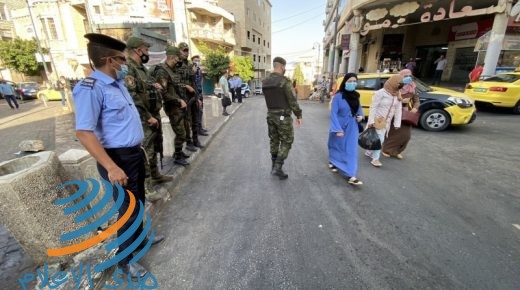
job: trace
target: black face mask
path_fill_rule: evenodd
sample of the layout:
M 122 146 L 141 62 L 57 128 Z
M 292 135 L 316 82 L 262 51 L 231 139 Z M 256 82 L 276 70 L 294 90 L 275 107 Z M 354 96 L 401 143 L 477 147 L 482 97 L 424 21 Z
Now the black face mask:
M 143 64 L 147 63 L 149 60 L 149 55 L 143 53 L 140 57 L 141 60 Z
M 402 89 L 404 87 L 404 83 L 400 83 L 399 82 L 398 89 Z

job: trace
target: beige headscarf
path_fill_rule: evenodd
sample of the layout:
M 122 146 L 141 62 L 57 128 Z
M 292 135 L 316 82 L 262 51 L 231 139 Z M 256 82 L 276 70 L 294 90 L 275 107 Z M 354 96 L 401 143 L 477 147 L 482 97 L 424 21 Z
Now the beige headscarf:
M 394 96 L 398 96 L 399 94 L 399 84 L 403 82 L 403 76 L 402 76 L 398 74 L 396 75 L 394 75 L 387 80 L 384 85 L 384 89 L 389 93 Z

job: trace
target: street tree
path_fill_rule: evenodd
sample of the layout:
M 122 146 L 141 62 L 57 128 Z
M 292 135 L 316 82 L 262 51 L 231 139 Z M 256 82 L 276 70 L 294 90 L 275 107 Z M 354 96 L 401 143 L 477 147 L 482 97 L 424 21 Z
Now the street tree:
M 238 74 L 243 81 L 247 82 L 253 78 L 254 74 L 254 66 L 252 58 L 249 56 L 233 56 L 233 57 L 231 61 L 231 70 L 235 75 Z
M 203 55 L 202 65 L 205 67 L 206 74 L 209 79 L 216 81 L 221 75 L 223 71 L 229 69 L 230 63 L 230 58 L 222 47 L 210 48 L 204 44 L 199 45 L 199 49 Z
M 35 55 L 38 50 L 36 40 L 23 40 L 19 38 L 10 41 L 0 40 L 0 59 L 5 66 L 18 72 L 25 75 L 34 76 L 38 75 L 43 67 L 40 63 L 38 63 Z M 46 49 L 44 53 L 49 52 Z
M 296 80 L 296 82 L 299 86 L 300 85 L 304 83 L 304 77 L 300 64 L 298 63 L 295 68 L 293 75 L 293 80 Z

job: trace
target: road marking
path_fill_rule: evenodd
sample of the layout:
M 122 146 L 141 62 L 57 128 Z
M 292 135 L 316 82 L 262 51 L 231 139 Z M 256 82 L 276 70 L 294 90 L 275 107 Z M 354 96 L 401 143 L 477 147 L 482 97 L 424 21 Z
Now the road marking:
M 519 230 L 520 230 L 520 225 L 518 224 L 512 224 L 513 226 Z

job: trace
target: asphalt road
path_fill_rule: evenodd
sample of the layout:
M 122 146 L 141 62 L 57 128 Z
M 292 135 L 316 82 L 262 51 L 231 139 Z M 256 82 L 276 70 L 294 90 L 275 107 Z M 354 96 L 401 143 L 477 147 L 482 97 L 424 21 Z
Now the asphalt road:
M 338 175 L 330 172 L 327 167 L 327 147 L 328 113 L 326 104 L 301 102 L 305 125 L 296 131 L 295 142 L 285 166 L 289 179 L 283 182 L 269 175 L 270 167 L 264 100 L 259 97 L 249 98 L 194 164 L 177 189 L 176 195 L 154 222 L 155 230 L 167 237 L 166 241 L 149 252 L 145 261 L 163 289 L 425 289 L 520 289 L 520 225 L 520 207 L 518 139 L 520 135 L 519 116 L 494 112 L 480 113 L 475 123 L 465 128 L 454 128 L 438 134 L 416 129 L 404 160 L 383 158 L 383 168 L 373 168 L 360 151 L 358 176 L 365 184 L 359 188 L 354 188 Z

